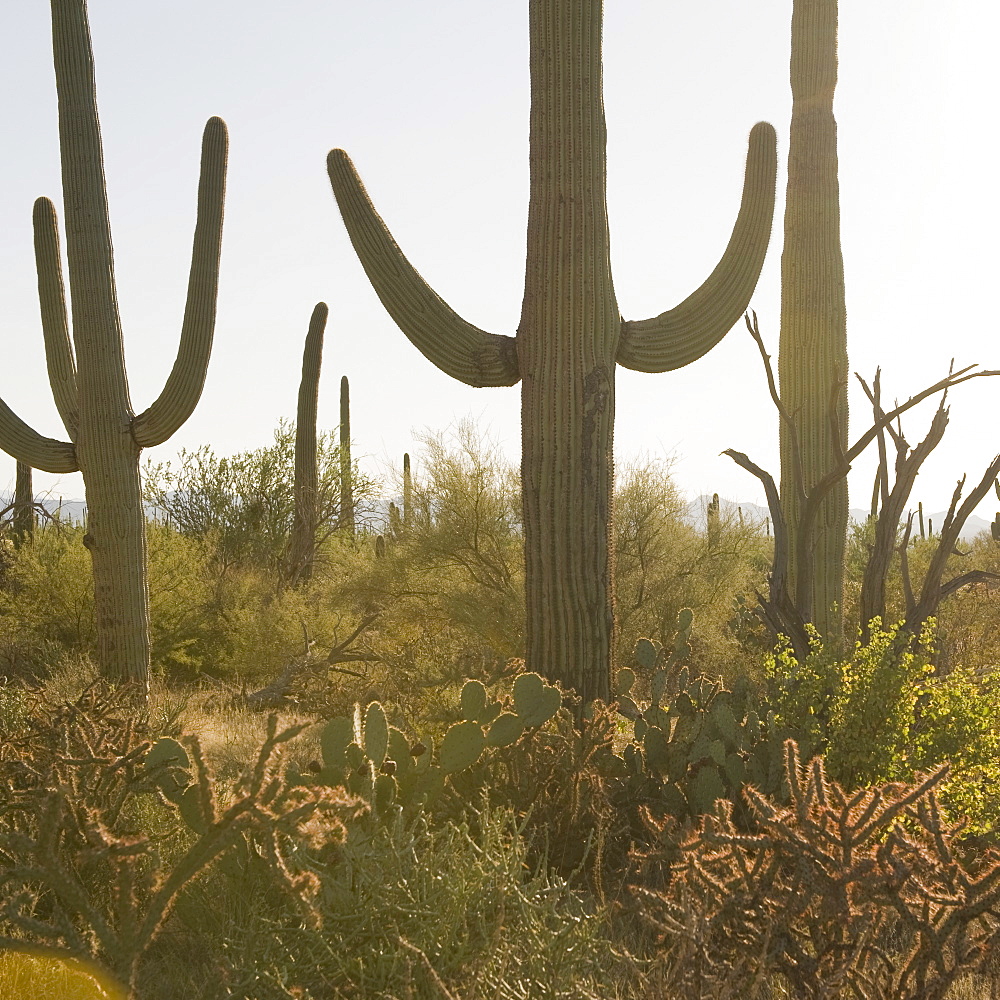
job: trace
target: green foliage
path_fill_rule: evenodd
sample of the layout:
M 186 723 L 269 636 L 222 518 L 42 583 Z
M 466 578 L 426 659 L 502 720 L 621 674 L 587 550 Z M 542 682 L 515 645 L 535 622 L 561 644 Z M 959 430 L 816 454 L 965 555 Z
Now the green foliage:
M 635 668 L 618 672 L 618 708 L 634 722 L 634 740 L 625 745 L 622 757 L 634 796 L 640 792 L 650 808 L 669 814 L 676 821 L 694 819 L 713 810 L 716 799 L 727 798 L 740 816 L 744 815 L 743 789 L 748 783 L 778 793 L 781 780 L 781 743 L 766 705 L 761 704 L 750 684 L 742 678 L 729 691 L 720 679 L 692 675 L 688 665 L 693 617 L 689 608 L 678 614 L 677 630 L 670 650 L 649 639 L 639 639 L 634 652 Z M 631 695 L 640 686 L 649 692 L 650 701 L 643 709 Z
M 180 450 L 177 464 L 148 462 L 143 471 L 145 503 L 164 513 L 182 535 L 203 540 L 212 539 L 220 563 L 278 569 L 285 559 L 295 520 L 294 469 L 295 426 L 282 420 L 274 434 L 274 444 L 228 457 L 217 456 L 208 444 L 192 451 Z M 321 540 L 335 530 L 341 518 L 340 467 L 339 448 L 332 433 L 323 431 L 317 438 L 317 534 Z M 376 483 L 356 468 L 353 473 L 354 515 L 361 523 L 372 518 L 378 493 Z
M 697 666 L 705 672 L 731 675 L 733 663 L 750 659 L 750 670 L 755 670 L 753 646 L 746 643 L 746 630 L 740 634 L 731 627 L 733 595 L 763 588 L 771 541 L 763 535 L 762 525 L 717 513 L 711 539 L 687 521 L 685 504 L 671 478 L 668 462 L 649 461 L 621 465 L 617 471 L 615 498 L 616 603 L 619 650 L 630 652 L 641 638 L 648 637 L 663 643 L 671 642 L 678 613 L 687 606 L 698 615 Z
M 934 667 L 934 622 L 916 642 L 896 626 L 885 628 L 875 619 L 868 642 L 857 641 L 848 658 L 826 651 L 814 632 L 811 654 L 799 664 L 786 648 L 777 652 L 769 663 L 769 689 L 776 720 L 784 731 L 794 734 L 811 753 L 823 753 L 831 775 L 850 789 L 891 781 L 912 781 L 916 775 L 950 761 L 950 774 L 941 791 L 942 802 L 956 815 L 968 815 L 973 832 L 994 828 L 1000 819 L 1000 726 L 996 685 L 992 678 L 979 678 L 961 666 L 942 676 Z
M 630 995 L 639 978 L 636 967 L 611 945 L 609 915 L 583 901 L 567 881 L 542 869 L 527 852 L 513 813 L 480 808 L 473 823 L 435 823 L 423 815 L 410 824 L 377 824 L 364 836 L 354 836 L 313 868 L 322 880 L 320 929 L 302 925 L 286 900 L 267 900 L 255 879 L 241 884 L 224 878 L 192 888 L 190 910 L 205 914 L 197 928 L 202 935 L 225 943 L 217 952 L 220 969 L 197 984 L 198 995 L 208 1000 L 289 1000 L 293 997 L 411 997 L 415 1000 L 444 1000 L 445 996 L 552 997 L 556 1000 L 592 1000 Z M 228 905 L 218 905 L 221 892 Z

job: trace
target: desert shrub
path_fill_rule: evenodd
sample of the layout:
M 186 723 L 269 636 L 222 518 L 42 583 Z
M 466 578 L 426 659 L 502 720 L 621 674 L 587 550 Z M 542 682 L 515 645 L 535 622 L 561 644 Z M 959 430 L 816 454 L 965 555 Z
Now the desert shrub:
M 501 657 L 519 656 L 523 648 L 523 568 L 520 485 L 517 471 L 504 458 L 497 444 L 479 433 L 471 421 L 460 422 L 451 435 L 425 433 L 422 439 L 423 449 L 413 490 L 415 509 L 406 554 L 415 573 L 415 585 L 433 599 L 428 612 L 465 634 L 469 642 L 492 649 Z
M 883 628 L 876 618 L 868 642 L 857 641 L 848 657 L 826 650 L 816 636 L 809 657 L 798 663 L 787 648 L 777 651 L 769 664 L 769 699 L 780 727 L 796 736 L 811 753 L 821 753 L 833 778 L 851 789 L 884 782 L 912 780 L 916 774 L 950 761 L 950 773 L 940 792 L 943 803 L 955 816 L 969 816 L 971 831 L 982 832 L 995 827 L 1000 818 L 1000 731 L 996 678 L 978 677 L 961 666 L 942 676 L 935 670 L 934 625 L 931 621 L 918 641 L 896 627 Z
M 215 991 L 203 995 L 261 1000 L 285 1000 L 292 997 L 408 997 L 442 1000 L 445 996 L 590 998 L 618 996 L 632 972 L 610 943 L 608 915 L 587 905 L 564 880 L 541 871 L 526 855 L 515 818 L 508 812 L 482 809 L 475 824 L 431 824 L 425 816 L 410 824 L 392 823 L 356 827 L 333 857 L 313 864 L 320 881 L 321 928 L 311 928 L 297 920 L 287 903 L 277 909 L 252 891 L 234 891 L 235 886 L 209 881 L 191 889 L 200 928 L 211 937 L 225 941 L 225 969 Z M 217 905 L 220 891 L 236 911 Z
M 89 688 L 75 703 L 56 705 L 35 698 L 26 731 L 0 734 L 0 947 L 43 945 L 56 955 L 95 962 L 114 974 L 134 997 L 145 955 L 161 932 L 183 887 L 231 852 L 246 852 L 251 842 L 276 886 L 284 887 L 306 921 L 316 918 L 310 899 L 317 886 L 314 878 L 290 861 L 291 843 L 298 838 L 334 842 L 346 833 L 344 818 L 357 816 L 358 805 L 341 791 L 308 789 L 287 783 L 276 765 L 277 748 L 298 734 L 300 727 L 279 732 L 272 717 L 263 744 L 234 788 L 220 788 L 203 761 L 198 741 L 146 741 L 127 686 L 113 692 L 101 685 Z
M 8 637 L 19 636 L 24 645 L 40 647 L 37 639 L 47 639 L 63 650 L 82 652 L 90 650 L 94 644 L 93 591 L 90 557 L 82 542 L 85 529 L 57 523 L 37 530 L 31 540 L 18 549 L 8 574 L 6 587 L 0 593 L 0 623 Z
M 143 472 L 144 502 L 160 511 L 181 534 L 204 540 L 212 537 L 215 554 L 222 565 L 253 566 L 275 570 L 283 565 L 295 516 L 294 493 L 294 460 L 295 428 L 293 422 L 280 422 L 271 445 L 230 456 L 217 456 L 208 445 L 180 453 L 176 464 L 147 462 Z M 317 534 L 320 539 L 334 532 L 341 518 L 339 448 L 331 431 L 318 434 Z M 353 472 L 354 521 L 362 525 L 373 516 L 378 496 L 377 484 L 357 467 Z
M 747 643 L 746 623 L 733 622 L 733 598 L 763 587 L 770 541 L 762 533 L 761 526 L 732 512 L 721 515 L 712 533 L 698 531 L 687 519 L 687 508 L 670 477 L 669 463 L 648 461 L 619 466 L 615 494 L 616 613 L 622 663 L 641 637 L 670 642 L 680 609 L 689 607 L 697 613 L 698 629 L 693 646 L 694 665 L 709 673 L 730 675 L 756 671 L 761 652 L 756 643 Z

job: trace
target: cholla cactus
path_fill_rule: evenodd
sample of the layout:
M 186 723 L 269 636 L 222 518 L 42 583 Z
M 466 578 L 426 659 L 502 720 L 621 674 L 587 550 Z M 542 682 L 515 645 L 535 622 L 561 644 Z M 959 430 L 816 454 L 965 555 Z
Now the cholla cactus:
M 750 835 L 733 822 L 732 806 L 723 800 L 682 845 L 668 893 L 635 890 L 671 951 L 672 986 L 682 995 L 704 995 L 703 989 L 753 980 L 780 971 L 795 997 L 818 999 L 848 994 L 866 1000 L 889 997 L 943 1000 L 956 980 L 981 963 L 993 947 L 1000 924 L 1000 862 L 992 854 L 970 872 L 956 843 L 960 828 L 945 821 L 935 795 L 948 769 L 944 768 L 912 785 L 892 784 L 849 793 L 826 775 L 821 757 L 802 765 L 795 742 L 785 743 L 784 768 L 790 803 L 785 806 L 749 787 L 745 793 L 758 831 Z M 659 834 L 666 825 L 650 815 L 649 824 Z
M 584 700 L 609 697 L 614 641 L 611 532 L 613 462 L 612 457 L 616 363 L 638 371 L 663 372 L 688 365 L 714 346 L 739 319 L 756 285 L 770 236 L 776 165 L 774 130 L 763 122 L 752 130 L 742 206 L 727 251 L 706 282 L 680 305 L 648 320 L 623 322 L 611 276 L 606 195 L 606 134 L 602 90 L 602 0 L 529 0 L 531 94 L 527 258 L 521 319 L 515 337 L 490 334 L 459 317 L 424 281 L 405 258 L 372 205 L 346 153 L 335 149 L 327 159 L 331 182 L 352 243 L 380 299 L 406 336 L 439 368 L 472 387 L 522 385 L 522 479 L 526 577 L 526 666 L 577 690 Z
M 69 441 L 59 441 L 39 435 L 0 401 L 0 446 L 18 460 L 49 473 L 82 472 L 89 518 L 84 543 L 92 553 L 98 659 L 107 677 L 149 685 L 149 650 L 145 523 L 139 477 L 139 451 L 167 440 L 191 414 L 203 389 L 214 331 L 227 150 L 227 130 L 221 119 L 210 118 L 204 132 L 196 230 L 186 306 L 177 358 L 161 394 L 147 410 L 135 416 L 129 395 L 115 282 L 91 43 L 85 0 L 52 0 L 51 6 L 73 328 L 72 343 L 65 301 L 55 209 L 49 199 L 39 198 L 34 207 L 35 247 L 43 330 L 50 383 Z

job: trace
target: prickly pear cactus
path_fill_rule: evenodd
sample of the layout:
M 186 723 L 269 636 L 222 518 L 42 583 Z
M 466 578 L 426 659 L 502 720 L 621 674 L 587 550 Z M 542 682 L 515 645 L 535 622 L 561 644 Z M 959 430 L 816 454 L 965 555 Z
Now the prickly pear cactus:
M 711 812 L 717 799 L 726 798 L 734 803 L 737 816 L 743 815 L 742 787 L 749 783 L 773 795 L 781 789 L 782 773 L 782 739 L 775 738 L 773 716 L 764 706 L 756 705 L 748 682 L 740 680 L 728 691 L 721 680 L 700 675 L 692 677 L 688 663 L 693 615 L 689 608 L 680 612 L 673 648 L 669 650 L 649 639 L 639 639 L 634 652 L 635 669 L 621 669 L 617 676 L 619 711 L 634 723 L 634 739 L 626 745 L 616 768 L 637 786 L 645 786 L 644 798 L 655 802 L 680 821 Z M 650 699 L 642 708 L 633 693 L 641 676 L 648 679 Z
M 320 738 L 323 761 L 315 780 L 333 787 L 343 785 L 352 793 L 369 801 L 378 815 L 388 815 L 427 804 L 437 796 L 455 776 L 474 767 L 487 751 L 493 752 L 515 745 L 522 737 L 548 722 L 562 706 L 560 690 L 533 673 L 524 673 L 515 680 L 513 695 L 506 703 L 493 697 L 479 680 L 468 680 L 460 695 L 461 720 L 449 726 L 435 756 L 432 749 L 419 742 L 411 745 L 401 730 L 389 725 L 382 705 L 374 700 L 363 711 L 357 706 L 354 719 L 335 718 L 326 723 Z

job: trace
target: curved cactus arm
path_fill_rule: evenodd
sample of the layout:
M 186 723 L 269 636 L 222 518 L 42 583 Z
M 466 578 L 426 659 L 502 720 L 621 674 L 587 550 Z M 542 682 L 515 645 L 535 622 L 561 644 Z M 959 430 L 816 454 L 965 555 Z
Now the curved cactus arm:
M 760 275 L 770 237 L 774 209 L 777 161 L 775 131 L 770 124 L 761 121 L 753 128 L 750 137 L 741 207 L 726 251 L 708 279 L 679 305 L 653 318 L 640 321 L 624 321 L 616 359 L 622 367 L 645 372 L 664 372 L 680 368 L 696 360 L 718 343 L 743 315 Z
M 203 137 L 196 226 L 186 304 L 177 358 L 161 394 L 133 423 L 133 435 L 139 447 L 152 447 L 168 439 L 191 415 L 203 390 L 212 344 L 215 326 L 228 147 L 227 127 L 221 118 L 213 117 L 207 122 Z
M 430 287 L 406 259 L 372 204 L 350 159 L 343 150 L 332 150 L 328 158 L 328 171 L 335 196 L 354 248 L 373 287 L 389 314 L 411 342 L 440 369 L 463 383 L 477 387 L 514 385 L 520 380 L 515 341 L 512 337 L 490 334 L 463 320 Z
M 70 337 L 60 251 L 56 213 L 53 203 L 43 196 L 35 201 L 33 212 L 34 242 L 39 300 L 48 373 L 53 396 L 62 421 L 71 440 L 76 441 L 79 414 L 79 404 L 74 353 Z
M 0 447 L 18 461 L 45 472 L 60 474 L 79 471 L 74 444 L 42 436 L 22 420 L 0 398 Z

